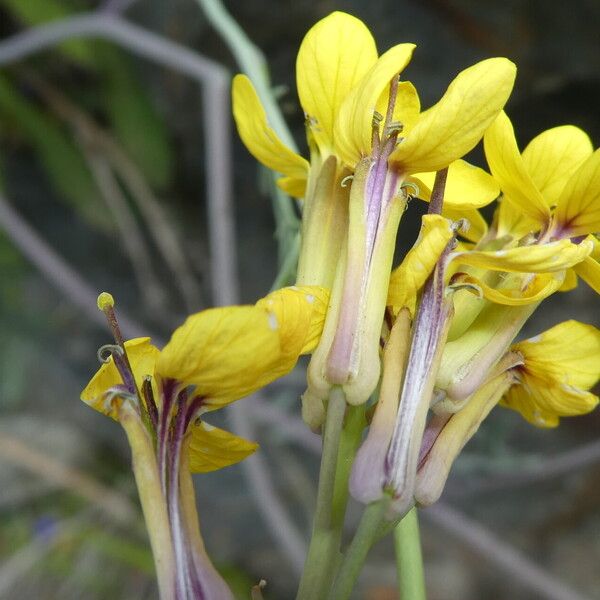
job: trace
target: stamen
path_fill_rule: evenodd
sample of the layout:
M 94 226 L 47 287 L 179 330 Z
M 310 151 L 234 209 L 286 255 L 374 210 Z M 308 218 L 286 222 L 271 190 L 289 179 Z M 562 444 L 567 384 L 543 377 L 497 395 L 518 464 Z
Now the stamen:
M 383 116 L 378 111 L 374 111 L 373 115 L 372 124 L 372 136 L 371 140 L 372 146 L 372 151 L 373 155 L 377 155 L 379 152 L 381 143 L 380 134 L 380 127 L 383 120 Z
M 124 348 L 124 340 L 114 310 L 114 301 L 113 296 L 106 292 L 102 292 L 98 297 L 97 302 L 98 307 L 104 314 L 107 320 L 110 329 L 117 344 L 123 348 Z
M 391 137 L 396 134 L 396 135 L 402 132 L 404 128 L 404 124 L 399 121 L 395 121 L 386 126 L 385 133 L 386 137 Z
M 397 75 L 390 81 L 390 89 L 389 98 L 386 115 L 385 121 L 385 125 L 384 129 L 388 129 L 392 123 L 393 116 L 397 95 L 398 88 L 399 84 L 399 75 Z
M 113 401 L 118 398 L 122 400 L 131 402 L 136 411 L 138 411 L 137 396 L 128 392 L 125 386 L 116 386 L 110 389 L 103 395 L 104 411 L 109 412 L 113 407 Z
M 372 127 L 375 128 L 379 128 L 379 127 L 383 121 L 383 115 L 377 111 L 373 111 Z
M 348 186 L 352 181 L 354 179 L 354 175 L 348 175 L 342 179 L 340 184 L 342 188 L 344 188 Z
M 420 193 L 420 189 L 418 185 L 413 182 L 407 181 L 402 184 L 401 189 L 404 190 L 408 189 L 412 189 L 413 193 L 411 194 L 406 194 L 407 200 L 411 198 L 418 198 Z
M 124 351 L 122 347 L 118 345 L 112 344 L 105 344 L 98 349 L 97 353 L 97 357 L 100 363 L 106 364 L 109 363 L 111 358 L 116 354 L 122 357 L 124 355 Z
M 116 343 L 120 348 L 120 352 L 111 352 L 124 383 L 128 386 L 132 393 L 137 393 L 140 398 L 130 361 L 129 360 L 125 346 L 125 342 L 114 310 L 115 301 L 112 295 L 106 292 L 103 292 L 98 296 L 97 303 L 98 308 L 103 312 Z
M 158 410 L 154 396 L 154 393 L 152 387 L 152 377 L 148 375 L 144 377 L 142 385 L 142 393 L 144 398 L 147 411 L 155 432 L 158 426 Z

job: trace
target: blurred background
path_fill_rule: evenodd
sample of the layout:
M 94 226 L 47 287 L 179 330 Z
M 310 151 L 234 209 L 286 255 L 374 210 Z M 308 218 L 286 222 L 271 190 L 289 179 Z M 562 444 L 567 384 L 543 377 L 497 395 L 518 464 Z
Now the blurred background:
M 278 272 L 279 249 L 267 177 L 243 147 L 229 118 L 227 78 L 238 70 L 234 56 L 207 20 L 197 0 L 0 0 L 0 599 L 156 598 L 152 563 L 138 507 L 125 438 L 119 426 L 81 404 L 78 394 L 97 368 L 96 349 L 110 339 L 94 304 L 97 292 L 111 290 L 129 335 L 150 334 L 160 343 L 186 314 L 236 297 L 252 303 L 269 290 Z M 421 513 L 428 593 L 431 600 L 470 599 L 600 598 L 600 415 L 564 420 L 557 431 L 536 430 L 511 412 L 497 408 L 459 458 L 440 506 Z M 504 54 L 520 68 L 515 91 L 507 107 L 522 147 L 540 131 L 566 122 L 585 128 L 596 146 L 600 141 L 599 1 L 507 0 L 396 0 L 364 1 L 254 0 L 226 3 L 233 17 L 265 54 L 281 106 L 300 147 L 304 149 L 303 120 L 295 92 L 295 55 L 309 26 L 333 10 L 345 10 L 366 21 L 382 50 L 406 40 L 419 45 L 405 76 L 416 84 L 425 107 L 435 102 L 458 71 L 483 58 Z M 292 599 L 302 548 L 307 541 L 315 496 L 319 441 L 298 421 L 304 364 L 293 374 L 212 421 L 261 442 L 259 458 L 195 480 L 206 544 L 219 568 L 244 598 L 251 584 L 267 579 L 266 599 Z M 570 317 L 600 326 L 597 297 L 583 283 L 571 293 L 553 296 L 527 325 L 527 336 Z M 355 597 L 378 600 L 396 598 L 391 541 L 375 546 Z M 66 24 L 83 14 L 93 15 L 82 37 L 29 52 L 41 38 L 36 28 L 49 21 Z M 413 202 L 402 224 L 398 251 L 411 246 L 423 207 Z M 118 44 L 88 35 L 108 15 L 108 29 L 133 23 L 135 29 L 122 29 Z M 273 519 L 274 501 L 286 507 L 290 531 Z M 485 166 L 477 150 L 471 160 Z M 351 520 L 360 514 L 353 504 Z

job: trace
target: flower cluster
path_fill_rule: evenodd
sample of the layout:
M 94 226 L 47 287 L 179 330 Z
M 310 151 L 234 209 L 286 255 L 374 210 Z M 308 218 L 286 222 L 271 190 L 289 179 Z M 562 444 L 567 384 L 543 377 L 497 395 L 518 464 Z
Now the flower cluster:
M 520 153 L 511 123 L 503 110 L 513 88 L 517 68 L 506 58 L 487 59 L 460 72 L 437 103 L 423 111 L 414 85 L 401 77 L 416 47 L 402 43 L 379 55 L 373 37 L 361 20 L 337 11 L 316 24 L 305 36 L 297 57 L 297 88 L 306 121 L 308 160 L 288 148 L 275 134 L 249 77 L 238 75 L 233 80 L 233 112 L 242 141 L 259 162 L 278 173 L 280 188 L 299 200 L 302 213 L 301 245 L 296 286 L 276 291 L 254 305 L 211 309 L 189 317 L 160 352 L 146 337 L 124 342 L 117 327 L 111 298 L 102 295 L 99 303 L 115 333 L 115 344 L 101 349 L 110 356 L 81 395 L 88 404 L 122 422 L 132 447 L 136 475 L 147 519 L 165 524 L 151 537 L 165 597 L 230 597 L 205 553 L 189 498 L 189 472 L 204 472 L 238 462 L 255 450 L 256 445 L 205 423 L 205 414 L 249 394 L 293 369 L 300 354 L 311 353 L 302 415 L 311 429 L 324 431 L 324 460 L 336 459 L 328 445 L 339 442 L 341 429 L 360 424 L 355 444 L 339 443 L 352 470 L 335 465 L 321 472 L 333 474 L 334 482 L 320 490 L 319 508 L 339 484 L 366 505 L 383 502 L 385 519 L 400 519 L 415 505 L 429 505 L 439 498 L 455 458 L 496 404 L 517 411 L 537 427 L 556 427 L 560 418 L 590 412 L 599 401 L 589 390 L 600 377 L 600 329 L 568 320 L 530 339 L 515 342 L 523 326 L 546 297 L 575 288 L 579 277 L 600 294 L 600 153 L 581 129 L 568 125 L 544 131 Z M 314 520 L 319 542 L 311 546 L 299 598 L 325 598 L 336 567 L 341 534 L 335 539 L 332 515 L 325 510 Z M 414 245 L 394 269 L 393 262 L 399 224 L 411 197 L 430 202 Z M 490 173 L 468 163 L 463 158 L 482 140 Z M 352 418 L 354 408 L 370 405 L 368 422 Z M 478 210 L 497 201 L 490 226 Z
M 517 69 L 505 58 L 488 59 L 460 72 L 437 104 L 422 112 L 415 86 L 400 78 L 415 48 L 412 44 L 398 44 L 378 57 L 373 37 L 362 22 L 345 13 L 333 13 L 310 29 L 299 50 L 296 69 L 299 99 L 305 113 L 310 162 L 288 149 L 270 128 L 249 79 L 238 74 L 233 87 L 234 114 L 242 140 L 259 161 L 282 175 L 281 188 L 303 199 L 302 243 L 298 281 L 332 288 L 322 337 L 311 359 L 303 402 L 304 418 L 313 429 L 322 426 L 332 388 L 341 388 L 349 405 L 368 402 L 378 386 L 374 417 L 355 462 L 350 483 L 353 496 L 367 504 L 388 493 L 392 498 L 391 515 L 403 515 L 413 503 L 428 504 L 438 498 L 454 458 L 496 403 L 516 410 L 536 426 L 556 426 L 560 417 L 591 411 L 599 400 L 587 391 L 600 376 L 600 333 L 594 327 L 569 320 L 532 340 L 513 344 L 523 325 L 543 300 L 554 292 L 572 289 L 580 277 L 600 292 L 600 245 L 594 234 L 600 230 L 600 151 L 594 152 L 588 136 L 576 126 L 562 126 L 541 133 L 520 154 L 511 124 L 503 109 L 512 89 Z M 398 267 L 392 270 L 396 234 L 410 194 L 431 202 L 417 240 Z M 463 157 L 483 138 L 490 174 L 464 161 Z M 499 200 L 490 227 L 478 209 Z

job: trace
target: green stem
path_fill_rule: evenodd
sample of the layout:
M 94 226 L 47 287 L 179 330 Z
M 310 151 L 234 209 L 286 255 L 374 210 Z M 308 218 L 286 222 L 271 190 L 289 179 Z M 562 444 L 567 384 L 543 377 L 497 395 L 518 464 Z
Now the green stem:
M 298 591 L 297 600 L 316 600 L 324 597 L 339 549 L 341 530 L 338 517 L 334 518 L 333 503 L 340 442 L 346 405 L 344 393 L 341 388 L 336 387 L 330 392 L 323 441 L 323 448 L 319 478 L 316 508 L 312 535 L 305 564 Z
M 228 12 L 220 0 L 197 0 L 210 23 L 219 33 L 229 47 L 242 71 L 251 79 L 267 115 L 268 122 L 283 142 L 296 153 L 298 148 L 271 91 L 267 64 L 263 54 Z
M 329 600 L 346 600 L 350 597 L 367 555 L 371 547 L 376 540 L 381 523 L 390 500 L 387 495 L 378 501 L 369 504 L 365 509 L 355 535 L 345 555 L 329 596 Z
M 299 151 L 272 91 L 267 62 L 263 54 L 228 12 L 220 0 L 197 0 L 207 18 L 229 47 L 241 70 L 251 79 L 265 111 L 269 125 L 285 145 L 293 151 Z M 270 176 L 272 184 L 271 194 L 274 204 L 274 214 L 276 222 L 276 235 L 278 239 L 280 266 L 286 259 L 294 236 L 299 228 L 299 222 L 294 209 L 294 202 L 275 185 L 279 176 L 271 171 Z
M 356 406 L 348 405 L 340 439 L 332 504 L 332 519 L 334 527 L 341 533 L 343 525 L 349 493 L 349 481 L 352 465 L 362 439 L 362 434 L 366 424 L 366 404 Z
M 425 600 L 426 596 L 423 565 L 417 510 L 414 506 L 398 524 L 394 531 L 394 541 L 396 558 L 399 594 L 401 599 L 420 600 Z

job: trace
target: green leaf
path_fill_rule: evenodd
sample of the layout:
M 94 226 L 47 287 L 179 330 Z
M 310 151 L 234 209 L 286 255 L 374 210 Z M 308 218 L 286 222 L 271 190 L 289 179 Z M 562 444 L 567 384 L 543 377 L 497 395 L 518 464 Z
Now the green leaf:
M 0 0 L 0 7 L 4 7 L 13 14 L 16 19 L 28 26 L 36 26 L 72 15 L 74 11 L 58 0 Z M 95 63 L 94 55 L 90 43 L 80 39 L 73 39 L 61 43 L 58 47 L 65 55 L 81 65 L 90 66 Z
M 114 47 L 103 45 L 98 50 L 98 56 L 104 73 L 105 83 L 103 87 L 104 93 L 105 108 L 115 134 L 125 149 L 141 170 L 147 180 L 154 188 L 165 188 L 169 183 L 173 172 L 174 158 L 165 124 L 155 107 L 147 90 L 142 87 L 134 72 L 130 59 Z
M 33 104 L 22 97 L 5 77 L 0 77 L 0 117 L 4 118 L 12 127 L 17 126 L 20 133 L 24 135 L 37 152 L 40 162 L 49 178 L 63 199 L 91 225 L 102 230 L 109 231 L 113 228 L 113 224 L 100 199 L 97 187 L 82 155 L 79 150 L 56 121 Z

